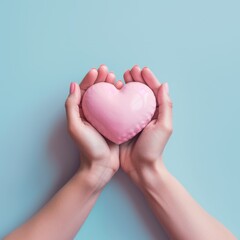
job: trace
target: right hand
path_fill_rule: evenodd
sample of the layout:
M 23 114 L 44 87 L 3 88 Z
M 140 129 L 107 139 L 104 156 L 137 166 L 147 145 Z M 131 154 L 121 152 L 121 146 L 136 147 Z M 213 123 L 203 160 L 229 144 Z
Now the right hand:
M 124 74 L 124 79 L 127 84 L 134 81 L 143 83 L 150 87 L 154 93 L 157 101 L 157 106 L 156 111 L 150 123 L 146 126 L 142 132 L 141 132 L 129 141 L 120 145 L 120 156 L 121 168 L 135 180 L 139 182 L 139 175 L 148 174 L 148 169 L 151 169 L 163 164 L 162 161 L 162 157 L 165 146 L 168 140 L 172 133 L 172 103 L 168 93 L 168 85 L 165 83 L 161 85 L 149 68 L 144 68 L 141 70 L 136 64 L 131 70 L 127 70 Z

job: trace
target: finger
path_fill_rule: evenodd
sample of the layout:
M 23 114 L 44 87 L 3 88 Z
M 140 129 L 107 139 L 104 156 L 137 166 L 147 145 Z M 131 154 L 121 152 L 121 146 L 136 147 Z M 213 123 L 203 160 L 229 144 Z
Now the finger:
M 80 85 L 81 92 L 83 95 L 83 92 L 87 90 L 87 89 L 95 83 L 96 79 L 97 79 L 98 73 L 97 69 L 93 68 L 85 75 L 85 76 L 81 82 Z
M 124 74 L 123 76 L 125 83 L 128 83 L 133 81 L 133 78 L 132 78 L 130 70 L 127 70 Z
M 131 73 L 133 80 L 139 82 L 144 83 L 144 80 L 141 74 L 141 70 L 139 66 L 137 65 L 136 65 L 131 69 Z
M 121 89 L 123 86 L 123 85 L 122 81 L 118 80 L 115 84 L 115 86 L 117 89 Z
M 100 67 L 98 69 L 98 75 L 96 80 L 95 83 L 102 82 L 104 82 L 105 81 L 108 74 L 108 69 L 106 65 L 100 65 Z
M 157 97 L 157 101 L 159 106 L 158 111 L 158 115 L 156 123 L 157 126 L 161 128 L 162 131 L 168 134 L 171 134 L 172 130 L 172 103 L 168 93 L 168 85 L 169 84 L 165 83 L 160 86 Z
M 116 77 L 114 73 L 113 72 L 109 72 L 107 76 L 105 81 L 109 83 L 114 84 Z
M 161 85 L 157 78 L 156 77 L 150 69 L 146 67 L 143 68 L 141 73 L 143 78 L 146 83 L 153 91 L 156 97 L 157 97 L 158 90 Z
M 70 92 L 68 97 L 65 103 L 66 112 L 68 124 L 69 128 L 72 129 L 79 125 L 79 127 L 82 123 L 82 119 L 81 121 L 79 106 L 81 99 L 81 94 L 79 85 L 76 83 L 71 83 L 70 88 Z

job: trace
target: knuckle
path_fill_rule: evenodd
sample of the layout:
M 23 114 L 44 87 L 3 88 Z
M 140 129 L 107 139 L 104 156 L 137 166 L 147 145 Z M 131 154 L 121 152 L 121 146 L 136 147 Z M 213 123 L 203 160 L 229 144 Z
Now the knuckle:
M 173 108 L 173 103 L 170 99 L 168 100 L 167 100 L 163 102 L 158 104 L 158 106 L 157 106 L 159 110 L 164 111 L 162 110 L 167 108 L 165 107 L 167 107 L 171 109 Z
M 173 109 L 171 108 L 173 108 L 173 102 L 170 100 L 168 100 L 167 104 L 169 108 Z
M 65 102 L 65 107 L 66 109 L 69 108 L 69 107 L 71 103 L 69 98 L 67 98 Z
M 162 131 L 168 135 L 171 135 L 173 131 L 173 129 L 171 125 L 166 123 L 162 124 L 160 124 L 159 127 L 161 130 Z
M 68 130 L 71 136 L 73 136 L 76 132 L 76 128 L 74 124 L 70 123 L 68 125 Z
M 167 129 L 169 135 L 171 135 L 173 132 L 173 128 L 171 126 L 169 129 L 168 127 L 168 131 Z
M 167 135 L 171 135 L 173 131 L 173 128 L 170 126 L 165 126 L 165 129 L 164 129 Z

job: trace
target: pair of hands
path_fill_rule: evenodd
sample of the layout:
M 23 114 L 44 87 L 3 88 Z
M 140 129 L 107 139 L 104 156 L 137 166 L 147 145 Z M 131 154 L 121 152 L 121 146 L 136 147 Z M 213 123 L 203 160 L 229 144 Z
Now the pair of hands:
M 140 182 L 144 175 L 149 169 L 153 169 L 162 164 L 162 155 L 166 144 L 172 132 L 172 103 L 169 96 L 167 83 L 161 84 L 148 67 L 141 69 L 136 64 L 132 69 L 125 72 L 124 77 L 126 84 L 133 81 L 140 82 L 151 88 L 155 95 L 157 103 L 156 111 L 150 123 L 138 134 L 132 139 L 120 145 L 115 144 L 102 136 L 85 118 L 82 109 L 81 100 L 86 90 L 95 83 L 102 82 L 107 82 L 114 85 L 120 90 L 124 84 L 120 81 L 115 81 L 116 78 L 113 72 L 109 72 L 106 65 L 102 65 L 97 69 L 93 68 L 88 72 L 79 85 L 76 83 L 71 83 L 70 88 L 70 92 L 65 104 L 68 123 L 68 129 L 70 134 L 77 144 L 80 151 L 80 157 L 81 163 L 79 171 L 86 173 L 90 183 L 96 190 L 102 189 L 120 167 L 136 182 Z

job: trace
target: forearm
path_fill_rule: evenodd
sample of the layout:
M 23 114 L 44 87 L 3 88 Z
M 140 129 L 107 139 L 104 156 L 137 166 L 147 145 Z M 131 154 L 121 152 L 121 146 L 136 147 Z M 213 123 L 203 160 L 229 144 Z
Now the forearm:
M 160 165 L 149 169 L 146 169 L 140 173 L 137 184 L 143 192 L 160 223 L 162 224 L 166 231 L 172 239 L 183 240 L 203 240 L 210 240 L 215 239 L 222 240 L 226 240 L 236 239 L 225 227 L 211 216 L 202 208 L 196 202 L 184 188 L 167 170 L 162 163 Z
M 75 174 L 69 182 L 61 188 L 51 200 L 34 216 L 30 220 L 6 237 L 7 240 L 16 239 L 28 239 L 32 240 L 43 239 L 49 240 L 60 239 L 73 239 L 76 234 L 88 215 L 97 199 L 100 193 L 100 190 L 95 191 L 94 186 L 89 177 L 89 171 L 82 170 Z

